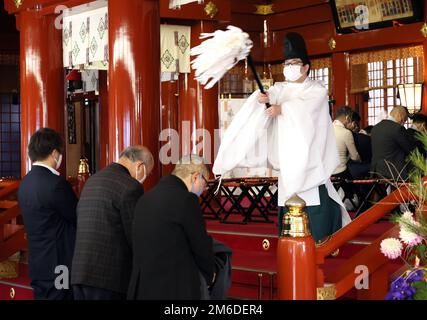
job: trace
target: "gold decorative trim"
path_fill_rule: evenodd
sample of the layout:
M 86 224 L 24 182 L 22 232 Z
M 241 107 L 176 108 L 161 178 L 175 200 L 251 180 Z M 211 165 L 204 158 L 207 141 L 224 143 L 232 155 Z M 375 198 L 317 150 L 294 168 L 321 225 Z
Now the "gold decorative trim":
M 312 59 L 311 62 L 311 68 L 312 70 L 319 69 L 328 68 L 332 68 L 332 61 L 331 57 L 323 57 L 325 58 L 320 58 Z
M 214 18 L 218 12 L 219 11 L 217 6 L 211 1 L 205 6 L 204 10 L 207 15 L 211 18 Z
M 335 258 L 336 257 L 339 255 L 340 251 L 338 248 L 337 250 L 331 253 L 331 256 Z
M 9 279 L 18 277 L 18 262 L 7 260 L 0 263 L 0 279 L 5 278 L 5 279 Z
M 424 23 L 421 29 L 420 30 L 420 31 L 424 37 L 425 38 L 427 38 L 427 23 Z
M 317 300 L 335 300 L 336 298 L 336 289 L 335 285 L 328 285 L 322 288 L 317 288 Z
M 270 243 L 268 239 L 264 239 L 262 243 L 263 250 L 268 251 L 270 247 Z
M 350 64 L 353 65 L 366 64 L 372 62 L 393 60 L 397 59 L 414 58 L 424 58 L 424 50 L 422 45 L 418 45 L 414 46 L 388 49 L 375 51 L 371 51 L 352 54 L 350 56 Z
M 16 295 L 15 289 L 13 288 L 11 288 L 9 294 L 11 300 L 14 300 Z
M 328 43 L 329 48 L 332 50 L 336 49 L 337 44 L 334 38 L 331 38 Z
M 19 9 L 21 6 L 23 2 L 23 0 L 14 0 L 14 3 L 17 9 Z
M 255 5 L 257 11 L 254 13 L 260 15 L 265 15 L 274 14 L 273 8 L 273 4 L 269 4 L 267 5 Z

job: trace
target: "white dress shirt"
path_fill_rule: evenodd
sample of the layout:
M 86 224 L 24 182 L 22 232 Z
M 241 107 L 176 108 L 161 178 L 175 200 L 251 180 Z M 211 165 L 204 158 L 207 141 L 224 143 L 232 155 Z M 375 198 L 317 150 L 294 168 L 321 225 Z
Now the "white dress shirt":
M 344 124 L 339 120 L 335 120 L 333 123 L 335 135 L 337 143 L 338 152 L 339 154 L 340 164 L 333 173 L 338 174 L 344 172 L 347 168 L 347 162 L 351 159 L 354 161 L 360 162 L 361 160 L 360 155 L 359 155 L 355 145 L 354 138 L 352 133 L 349 129 L 345 128 Z
M 43 167 L 49 170 L 54 174 L 58 176 L 61 174 L 58 171 L 51 167 L 41 163 L 35 162 L 37 163 L 33 163 L 33 166 L 38 166 Z

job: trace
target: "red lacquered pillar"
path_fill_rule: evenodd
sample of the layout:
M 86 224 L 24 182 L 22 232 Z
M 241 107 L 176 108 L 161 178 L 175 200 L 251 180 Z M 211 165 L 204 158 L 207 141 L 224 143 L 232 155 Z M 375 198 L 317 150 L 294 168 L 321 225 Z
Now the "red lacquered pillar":
M 193 69 L 190 74 L 180 74 L 179 107 L 179 131 L 181 139 L 181 147 L 182 155 L 188 154 L 192 151 L 199 151 L 198 154 L 205 157 L 205 160 L 213 164 L 214 158 L 214 130 L 219 128 L 219 119 L 218 115 L 219 105 L 219 97 L 218 84 L 206 91 L 194 78 L 195 74 Z M 215 22 L 209 21 L 198 21 L 191 29 L 191 47 L 195 47 L 202 42 L 199 38 L 201 33 L 210 33 L 216 31 L 216 26 Z M 194 132 L 198 129 L 206 129 L 205 134 L 199 136 L 196 140 L 192 139 Z M 189 133 L 183 123 L 189 122 Z
M 55 28 L 55 15 L 41 16 L 37 11 L 22 11 L 19 15 L 18 21 L 20 33 L 20 67 L 21 113 L 21 173 L 23 177 L 31 168 L 31 163 L 28 157 L 27 147 L 31 136 L 34 132 L 43 127 L 48 127 L 57 131 L 63 138 L 65 137 L 64 122 L 65 103 L 64 98 L 64 74 L 62 58 L 62 31 Z M 66 157 L 64 153 L 61 173 L 66 166 L 65 161 Z
M 278 242 L 277 255 L 278 267 L 277 271 L 278 291 L 278 298 L 281 300 L 317 300 L 316 275 L 315 244 L 310 232 L 308 222 L 308 217 L 303 211 L 305 204 L 303 200 L 297 197 L 293 197 L 285 204 L 289 209 L 289 213 L 285 214 L 283 221 L 283 230 Z
M 160 176 L 160 168 L 158 159 L 159 149 L 160 117 L 160 26 L 159 1 L 153 0 L 110 0 L 108 4 L 109 14 L 109 103 L 109 161 L 117 161 L 122 150 L 131 145 L 143 145 L 149 148 L 155 159 L 155 166 L 145 185 L 148 188 L 156 183 Z

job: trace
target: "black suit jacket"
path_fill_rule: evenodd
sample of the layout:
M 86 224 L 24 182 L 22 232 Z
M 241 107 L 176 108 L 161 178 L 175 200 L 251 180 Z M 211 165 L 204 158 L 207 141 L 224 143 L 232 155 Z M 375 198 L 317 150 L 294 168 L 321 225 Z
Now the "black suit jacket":
M 420 134 L 420 132 L 414 129 L 410 128 L 408 129 L 407 130 L 408 134 L 410 135 L 414 142 L 416 146 L 416 147 L 422 155 L 426 158 L 427 158 L 427 151 L 424 146 L 422 142 L 418 139 L 418 134 Z
M 20 185 L 18 193 L 18 201 L 24 221 L 28 241 L 29 255 L 29 275 L 32 280 L 40 280 L 49 281 L 53 280 L 59 275 L 55 273 L 55 268 L 60 265 L 64 265 L 70 268 L 72 260 L 75 242 L 76 230 L 76 211 L 77 199 L 70 184 L 63 178 L 52 173 L 49 169 L 39 166 L 33 166 L 32 170 L 24 177 Z
M 409 154 L 414 150 L 415 144 L 405 128 L 399 124 L 391 120 L 383 120 L 373 128 L 371 133 L 373 157 L 372 158 L 371 171 L 387 178 L 391 178 L 398 179 L 399 173 L 403 179 L 407 178 L 411 168 L 406 159 Z M 394 164 L 390 168 L 387 166 L 386 161 Z
M 371 164 L 372 154 L 372 145 L 370 136 L 360 133 L 356 133 L 358 134 L 353 134 L 354 139 L 356 148 L 361 158 L 362 162 L 363 163 Z
M 199 273 L 206 279 L 206 283 L 211 284 L 214 270 L 214 260 L 212 239 L 207 235 L 202 212 L 196 195 L 189 192 L 185 184 L 177 177 L 172 175 L 163 178 L 156 187 L 149 191 L 139 200 L 135 210 L 135 216 L 133 230 L 133 249 L 134 255 L 132 275 L 128 295 L 128 299 L 163 299 L 184 300 L 201 299 L 200 282 Z
M 81 195 L 77 208 L 78 223 L 76 245 L 73 263 L 71 281 L 72 285 L 83 285 L 108 290 L 126 295 L 132 266 L 131 232 L 134 209 L 138 199 L 143 193 L 143 186 L 130 175 L 129 171 L 122 165 L 113 163 L 90 178 L 86 183 Z

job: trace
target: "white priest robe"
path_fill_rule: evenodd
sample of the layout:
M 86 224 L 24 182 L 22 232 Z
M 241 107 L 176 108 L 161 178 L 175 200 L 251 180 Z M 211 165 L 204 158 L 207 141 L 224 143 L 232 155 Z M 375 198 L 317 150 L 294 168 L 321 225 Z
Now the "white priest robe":
M 329 108 L 327 90 L 321 82 L 307 78 L 304 83 L 279 82 L 268 90 L 271 105 L 281 105 L 282 114 L 272 119 L 265 112 L 265 106 L 257 101 L 259 90 L 252 94 L 236 115 L 232 122 L 223 135 L 213 169 L 214 174 L 221 175 L 238 167 L 257 167 L 268 166 L 280 171 L 278 179 L 278 206 L 284 206 L 285 202 L 295 194 L 302 198 L 308 206 L 320 205 L 319 186 L 325 184 L 329 197 L 341 206 L 342 220 L 342 227 L 352 221 L 344 206 L 340 197 L 330 181 L 330 177 L 340 162 L 331 119 L 329 113 Z

